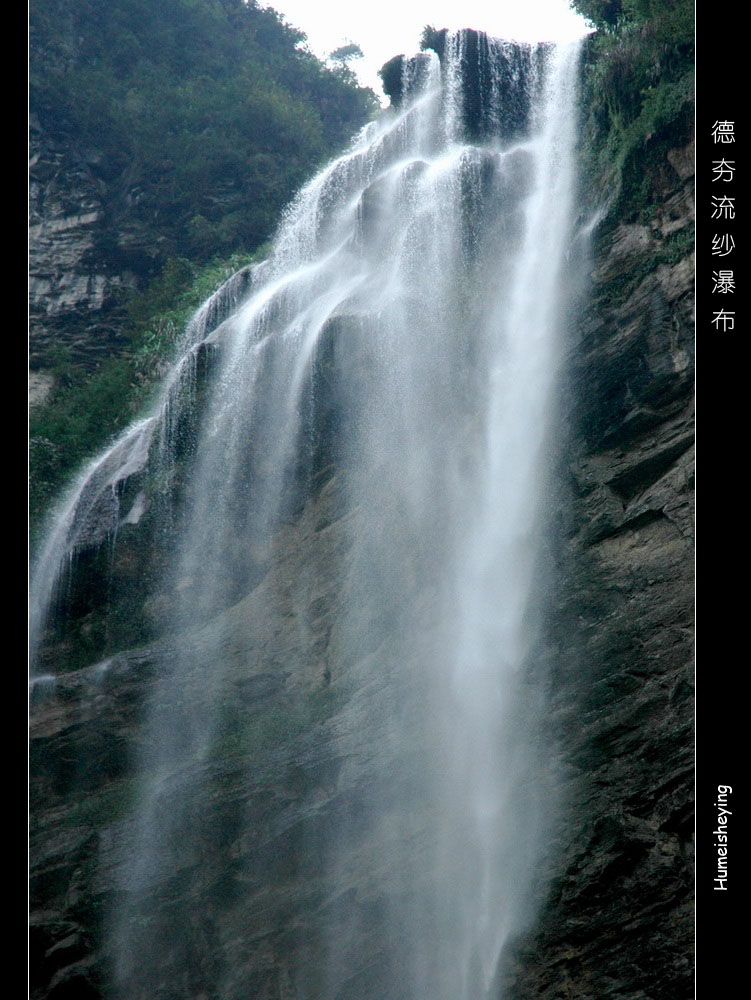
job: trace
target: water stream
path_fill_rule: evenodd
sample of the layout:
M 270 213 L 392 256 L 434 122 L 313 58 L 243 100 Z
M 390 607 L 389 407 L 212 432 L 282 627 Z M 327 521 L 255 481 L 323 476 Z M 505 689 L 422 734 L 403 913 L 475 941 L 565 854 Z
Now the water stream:
M 314 723 L 340 766 L 328 792 L 310 792 L 309 823 L 296 850 L 315 852 L 321 899 L 306 911 L 310 936 L 289 949 L 278 996 L 311 999 L 491 1000 L 503 948 L 532 918 L 536 871 L 555 820 L 555 793 L 545 729 L 544 677 L 534 668 L 547 588 L 544 547 L 562 340 L 570 297 L 567 267 L 573 210 L 577 45 L 523 45 L 448 33 L 442 56 L 427 51 L 403 62 L 402 102 L 364 130 L 351 148 L 304 187 L 285 215 L 268 262 L 254 274 L 252 291 L 222 323 L 221 346 L 202 417 L 179 523 L 181 540 L 161 587 L 171 597 L 169 631 L 192 635 L 170 659 L 151 699 L 139 765 L 142 776 L 137 815 L 120 852 L 121 909 L 113 918 L 118 996 L 155 996 L 167 940 L 188 932 L 177 916 L 155 902 L 175 892 L 175 872 L 198 871 L 209 830 L 198 804 L 210 794 L 215 749 L 228 727 L 227 691 L 247 676 L 269 678 L 276 668 L 293 707 L 325 693 L 332 703 Z M 86 508 L 82 497 L 112 489 L 163 432 L 165 394 L 160 408 L 85 472 L 56 523 L 40 561 L 45 583 L 34 603 L 36 634 Z M 245 994 L 237 985 L 245 959 L 222 944 L 191 944 L 192 963 L 223 998 L 266 995 L 247 970 Z M 293 528 L 315 514 L 308 563 L 283 548 Z M 283 630 L 296 634 L 282 663 L 271 661 Z M 248 783 L 273 764 L 247 752 Z M 249 830 L 260 821 L 246 795 L 237 814 Z M 306 767 L 316 740 L 294 731 Z M 217 940 L 226 941 L 228 919 L 215 919 Z M 329 826 L 322 845 L 314 821 L 321 815 Z M 191 332 L 186 354 L 209 334 Z M 229 898 L 223 912 L 245 912 Z M 282 806 L 267 828 L 284 823 Z

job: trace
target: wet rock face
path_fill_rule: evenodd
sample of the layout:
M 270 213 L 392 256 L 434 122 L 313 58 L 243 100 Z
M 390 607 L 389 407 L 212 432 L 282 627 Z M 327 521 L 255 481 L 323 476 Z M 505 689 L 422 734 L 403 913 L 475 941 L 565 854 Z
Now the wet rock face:
M 251 593 L 207 626 L 35 685 L 32 697 L 31 906 L 33 978 L 32 997 L 115 997 L 120 934 L 136 941 L 143 963 L 130 970 L 127 997 L 178 999 L 187 994 L 234 1000 L 327 996 L 330 972 L 319 959 L 330 943 L 321 932 L 320 907 L 328 907 L 335 927 L 340 904 L 351 920 L 353 892 L 362 924 L 356 933 L 342 925 L 340 934 L 355 949 L 344 964 L 358 981 L 353 996 L 382 1000 L 388 959 L 379 929 L 387 910 L 380 882 L 363 862 L 383 840 L 358 820 L 383 773 L 376 757 L 387 752 L 382 720 L 359 700 L 348 701 L 346 677 L 339 675 L 330 648 L 343 640 L 335 633 L 341 595 L 340 567 L 351 558 L 351 512 L 344 515 L 335 477 L 327 479 L 294 522 L 280 530 L 271 571 Z M 190 647 L 197 665 L 197 683 L 184 689 L 190 712 L 217 711 L 216 735 L 205 757 L 164 776 L 162 804 L 176 819 L 158 845 L 174 862 L 159 858 L 159 881 L 129 909 L 130 874 L 122 854 L 140 835 L 134 766 L 148 733 L 144 710 L 177 657 Z M 381 695 L 391 697 L 390 674 L 398 673 L 386 640 L 363 621 L 362 633 L 373 633 L 372 648 L 353 669 L 373 673 L 373 657 Z M 326 853 L 345 829 L 361 856 L 353 878 L 332 886 Z M 219 709 L 206 703 L 204 647 L 214 650 L 218 628 L 228 681 Z M 355 726 L 367 751 L 354 761 L 347 751 Z M 271 617 L 290 623 L 269 639 L 263 624 Z M 304 578 L 309 607 L 298 607 L 296 582 Z M 294 985 L 300 962 L 317 981 Z M 392 790 L 402 785 L 407 776 L 387 771 Z M 424 824 L 413 830 L 416 851 L 425 832 Z M 124 931 L 112 914 L 123 914 Z
M 568 820 L 561 833 L 558 858 L 535 933 L 519 946 L 507 969 L 507 996 L 513 1000 L 575 1000 L 683 998 L 692 992 L 693 891 L 692 856 L 693 812 L 693 518 L 693 263 L 691 251 L 654 267 L 677 234 L 690 235 L 692 224 L 692 179 L 683 167 L 692 160 L 691 147 L 672 150 L 673 184 L 663 184 L 661 205 L 650 225 L 619 225 L 595 248 L 592 295 L 600 305 L 585 316 L 569 360 L 570 449 L 564 463 L 570 486 L 570 515 L 552 631 L 555 640 L 550 663 L 559 742 L 568 772 Z
M 464 34 L 461 64 L 461 71 L 464 87 L 462 115 L 466 134 L 470 141 L 482 141 L 497 135 L 507 142 L 523 134 L 527 131 L 531 102 L 530 83 L 535 77 L 533 66 L 541 54 L 533 47 L 511 46 L 493 39 L 481 32 L 466 30 Z
M 437 54 L 445 71 L 447 46 L 455 46 L 459 54 L 459 74 L 463 80 L 460 114 L 466 142 L 482 142 L 494 136 L 508 142 L 524 134 L 528 125 L 535 74 L 534 70 L 546 56 L 546 46 L 526 46 L 504 42 L 479 31 L 467 29 L 457 33 L 426 28 L 422 45 Z M 379 71 L 385 92 L 395 107 L 400 107 L 405 98 L 405 74 L 419 78 L 421 56 L 408 58 L 399 54 L 387 62 Z
M 562 759 L 567 816 L 542 881 L 546 889 L 536 926 L 508 957 L 497 993 L 507 1000 L 684 1000 L 691 988 L 692 894 L 690 843 L 692 828 L 692 418 L 693 270 L 686 238 L 692 219 L 690 149 L 677 147 L 660 167 L 657 210 L 649 223 L 616 224 L 594 245 L 591 300 L 571 340 L 563 408 L 568 434 L 560 472 L 569 492 L 560 509 L 559 574 L 547 648 L 553 717 Z M 343 507 L 331 463 L 338 416 L 333 404 L 321 417 L 314 472 L 317 487 L 279 532 L 274 568 L 210 627 L 223 629 L 224 653 L 236 677 L 221 708 L 216 742 L 190 775 L 168 775 L 176 810 L 187 780 L 195 807 L 176 824 L 179 862 L 168 885 L 136 914 L 152 962 L 139 997 L 294 1000 L 310 995 L 347 1000 L 385 1000 L 385 983 L 398 980 L 378 931 L 385 907 L 403 904 L 395 883 L 387 901 L 363 858 L 373 859 L 368 829 L 353 831 L 354 863 L 334 889 L 323 877 L 326 846 L 344 825 L 355 826 L 378 770 L 344 756 L 345 733 L 360 727 L 364 747 L 383 752 L 377 724 L 348 693 L 347 678 L 332 672 L 341 586 L 334 567 L 348 563 L 357 514 Z M 185 636 L 176 636 L 34 685 L 31 722 L 31 1000 L 111 999 L 116 956 L 111 921 L 126 891 L 119 846 L 136 836 L 134 770 L 145 736 L 143 710 Z M 315 968 L 322 907 L 337 929 L 337 899 L 357 901 L 361 928 L 338 928 L 358 949 L 344 957 L 353 976 L 334 993 L 322 968 L 318 982 L 296 982 L 297 964 Z M 133 603 L 173 601 L 173 594 L 145 590 L 139 543 L 124 540 L 114 571 L 132 584 Z M 289 581 L 309 580 L 311 634 L 300 631 Z M 264 645 L 247 623 L 264 619 L 264 611 L 290 625 Z M 375 638 L 368 654 L 388 666 L 390 653 L 376 638 L 388 631 L 362 623 Z M 149 530 L 148 508 L 120 527 L 123 535 Z M 411 831 L 411 847 L 419 858 L 424 816 Z M 139 485 L 122 511 L 138 511 Z M 186 638 L 200 654 L 200 628 Z M 324 352 L 318 378 L 327 378 Z

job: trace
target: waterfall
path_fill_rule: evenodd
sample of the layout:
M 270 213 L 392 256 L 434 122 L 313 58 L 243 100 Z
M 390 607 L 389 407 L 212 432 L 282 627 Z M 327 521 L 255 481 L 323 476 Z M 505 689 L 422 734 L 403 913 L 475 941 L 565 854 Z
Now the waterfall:
M 139 746 L 138 806 L 113 850 L 118 886 L 110 924 L 116 996 L 294 997 L 298 1000 L 495 1000 L 502 952 L 533 918 L 537 873 L 556 818 L 555 778 L 545 731 L 545 677 L 537 664 L 548 584 L 544 547 L 562 339 L 570 295 L 566 271 L 574 197 L 575 91 L 579 46 L 523 45 L 458 31 L 444 34 L 442 48 L 403 60 L 400 103 L 365 128 L 351 148 L 304 187 L 285 214 L 270 257 L 223 320 L 189 331 L 182 359 L 209 340 L 217 346 L 190 455 L 178 457 L 167 439 L 179 360 L 153 415 L 133 428 L 81 476 L 48 537 L 34 606 L 38 631 L 69 555 L 91 535 L 88 501 L 110 497 L 105 534 L 122 522 L 116 485 L 157 456 L 162 468 L 180 462 L 184 488 L 173 512 L 179 543 L 161 580 L 168 635 Z M 262 790 L 293 766 L 303 776 L 296 791 L 269 803 Z M 283 894 L 292 871 L 307 871 L 316 890 L 295 903 Z M 284 947 L 270 958 L 264 919 L 283 927 Z M 224 873 L 213 870 L 230 826 L 236 847 Z M 222 789 L 230 807 L 211 813 Z M 292 800 L 306 821 L 292 823 Z
M 77 552 L 115 537 L 121 521 L 138 517 L 138 507 L 121 513 L 120 491 L 125 481 L 143 472 L 149 464 L 152 469 L 167 469 L 174 461 L 176 428 L 184 411 L 192 402 L 198 351 L 215 337 L 222 322 L 248 293 L 257 266 L 243 268 L 224 282 L 199 308 L 187 324 L 175 347 L 175 360 L 170 366 L 150 413 L 127 427 L 110 446 L 85 465 L 48 517 L 41 545 L 32 565 L 29 593 L 29 658 L 32 681 L 38 672 L 38 651 L 50 610 L 71 571 Z

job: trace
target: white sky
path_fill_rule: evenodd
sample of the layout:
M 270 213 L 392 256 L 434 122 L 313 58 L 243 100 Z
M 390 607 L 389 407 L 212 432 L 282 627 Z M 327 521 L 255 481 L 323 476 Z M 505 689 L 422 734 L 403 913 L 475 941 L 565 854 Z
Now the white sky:
M 349 41 L 358 43 L 365 56 L 349 63 L 364 85 L 371 86 L 381 98 L 383 93 L 377 71 L 389 58 L 400 53 L 411 55 L 418 51 L 423 25 L 430 24 L 438 29 L 474 28 L 505 39 L 523 41 L 563 40 L 584 34 L 587 29 L 583 20 L 569 8 L 568 0 L 266 0 L 264 5 L 272 7 L 285 16 L 286 21 L 305 32 L 311 49 L 320 58 Z

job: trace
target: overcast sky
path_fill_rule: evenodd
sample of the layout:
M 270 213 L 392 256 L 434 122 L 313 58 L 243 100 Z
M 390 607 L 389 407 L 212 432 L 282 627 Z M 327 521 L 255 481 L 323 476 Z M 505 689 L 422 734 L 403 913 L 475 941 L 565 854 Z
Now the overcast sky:
M 475 28 L 503 38 L 524 41 L 558 40 L 583 34 L 587 30 L 583 20 L 571 11 L 567 0 L 278 0 L 265 3 L 283 14 L 288 22 L 306 32 L 310 48 L 321 58 L 348 41 L 358 43 L 365 57 L 349 63 L 365 85 L 371 86 L 381 98 L 383 92 L 376 71 L 389 59 L 398 53 L 411 54 L 417 51 L 423 26 L 428 23 L 437 28 Z

